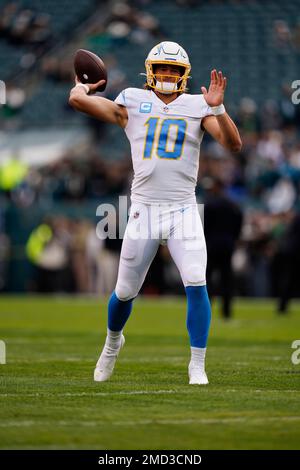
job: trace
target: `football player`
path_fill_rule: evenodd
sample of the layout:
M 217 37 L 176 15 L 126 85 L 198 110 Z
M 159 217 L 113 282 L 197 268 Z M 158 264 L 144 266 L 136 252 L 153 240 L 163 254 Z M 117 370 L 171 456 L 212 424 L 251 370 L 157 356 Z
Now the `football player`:
M 128 88 L 122 91 L 114 102 L 100 96 L 90 96 L 103 81 L 93 84 L 80 84 L 76 78 L 76 86 L 71 90 L 69 103 L 77 110 L 104 121 L 119 125 L 123 128 L 130 142 L 134 174 L 131 193 L 131 209 L 121 251 L 117 283 L 108 303 L 108 324 L 106 341 L 94 372 L 94 381 L 106 381 L 111 376 L 117 357 L 124 342 L 123 330 L 132 309 L 133 300 L 137 296 L 160 243 L 166 243 L 182 277 L 187 297 L 187 328 L 190 340 L 191 354 L 188 370 L 190 384 L 208 384 L 208 379 L 205 370 L 205 356 L 211 317 L 211 309 L 206 287 L 206 247 L 202 225 L 195 198 L 195 189 L 197 178 L 200 146 L 205 130 L 225 148 L 237 153 L 241 148 L 241 139 L 237 128 L 225 109 L 223 101 L 227 81 L 221 71 L 211 70 L 210 88 L 201 87 L 202 94 L 187 94 L 187 87 L 191 66 L 188 55 L 178 43 L 165 41 L 152 48 L 146 59 L 146 84 L 144 89 Z

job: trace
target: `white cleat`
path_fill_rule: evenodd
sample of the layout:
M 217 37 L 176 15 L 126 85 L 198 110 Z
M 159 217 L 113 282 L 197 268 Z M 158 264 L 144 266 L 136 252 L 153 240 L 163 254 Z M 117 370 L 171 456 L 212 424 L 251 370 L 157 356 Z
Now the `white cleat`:
M 203 368 L 197 364 L 190 363 L 188 369 L 189 380 L 189 384 L 202 385 L 207 385 L 209 382 L 206 374 Z
M 114 350 L 105 344 L 102 352 L 97 362 L 94 372 L 94 381 L 98 382 L 102 382 L 108 380 L 111 376 L 118 356 L 121 349 L 125 343 L 125 338 L 122 334 L 121 338 L 120 347 L 116 350 Z

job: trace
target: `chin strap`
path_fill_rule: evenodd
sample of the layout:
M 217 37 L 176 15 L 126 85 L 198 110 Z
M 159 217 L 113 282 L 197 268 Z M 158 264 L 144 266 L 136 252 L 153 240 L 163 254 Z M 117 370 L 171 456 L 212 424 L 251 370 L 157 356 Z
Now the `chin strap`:
M 176 93 L 177 91 L 177 82 L 175 85 L 174 82 L 161 82 L 157 80 L 156 83 L 155 89 L 161 93 L 164 94 L 169 94 Z M 176 87 L 173 86 L 176 85 Z

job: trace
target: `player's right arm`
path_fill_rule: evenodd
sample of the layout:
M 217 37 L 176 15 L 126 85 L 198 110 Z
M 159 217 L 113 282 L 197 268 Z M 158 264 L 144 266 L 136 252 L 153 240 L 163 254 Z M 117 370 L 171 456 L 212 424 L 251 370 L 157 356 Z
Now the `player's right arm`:
M 127 110 L 125 106 L 122 106 L 110 100 L 103 97 L 88 95 L 84 87 L 76 86 L 70 90 L 69 104 L 76 110 L 82 112 L 102 121 L 116 124 L 123 128 L 126 126 L 128 118 Z M 102 80 L 95 84 L 87 84 L 91 93 L 95 92 L 98 87 L 105 82 Z M 76 84 L 80 83 L 77 78 L 75 80 Z

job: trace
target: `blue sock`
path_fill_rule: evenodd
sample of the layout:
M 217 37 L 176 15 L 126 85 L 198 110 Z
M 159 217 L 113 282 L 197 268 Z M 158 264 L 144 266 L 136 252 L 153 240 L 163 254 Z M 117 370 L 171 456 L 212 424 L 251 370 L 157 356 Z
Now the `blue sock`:
M 190 345 L 193 347 L 202 348 L 206 348 L 210 324 L 211 318 L 211 308 L 206 286 L 187 286 L 186 291 L 188 308 L 187 309 L 187 327 L 190 339 Z
M 125 325 L 130 315 L 132 309 L 133 299 L 125 301 L 119 300 L 114 290 L 109 300 L 108 307 L 108 326 L 109 330 L 114 331 L 121 331 Z

